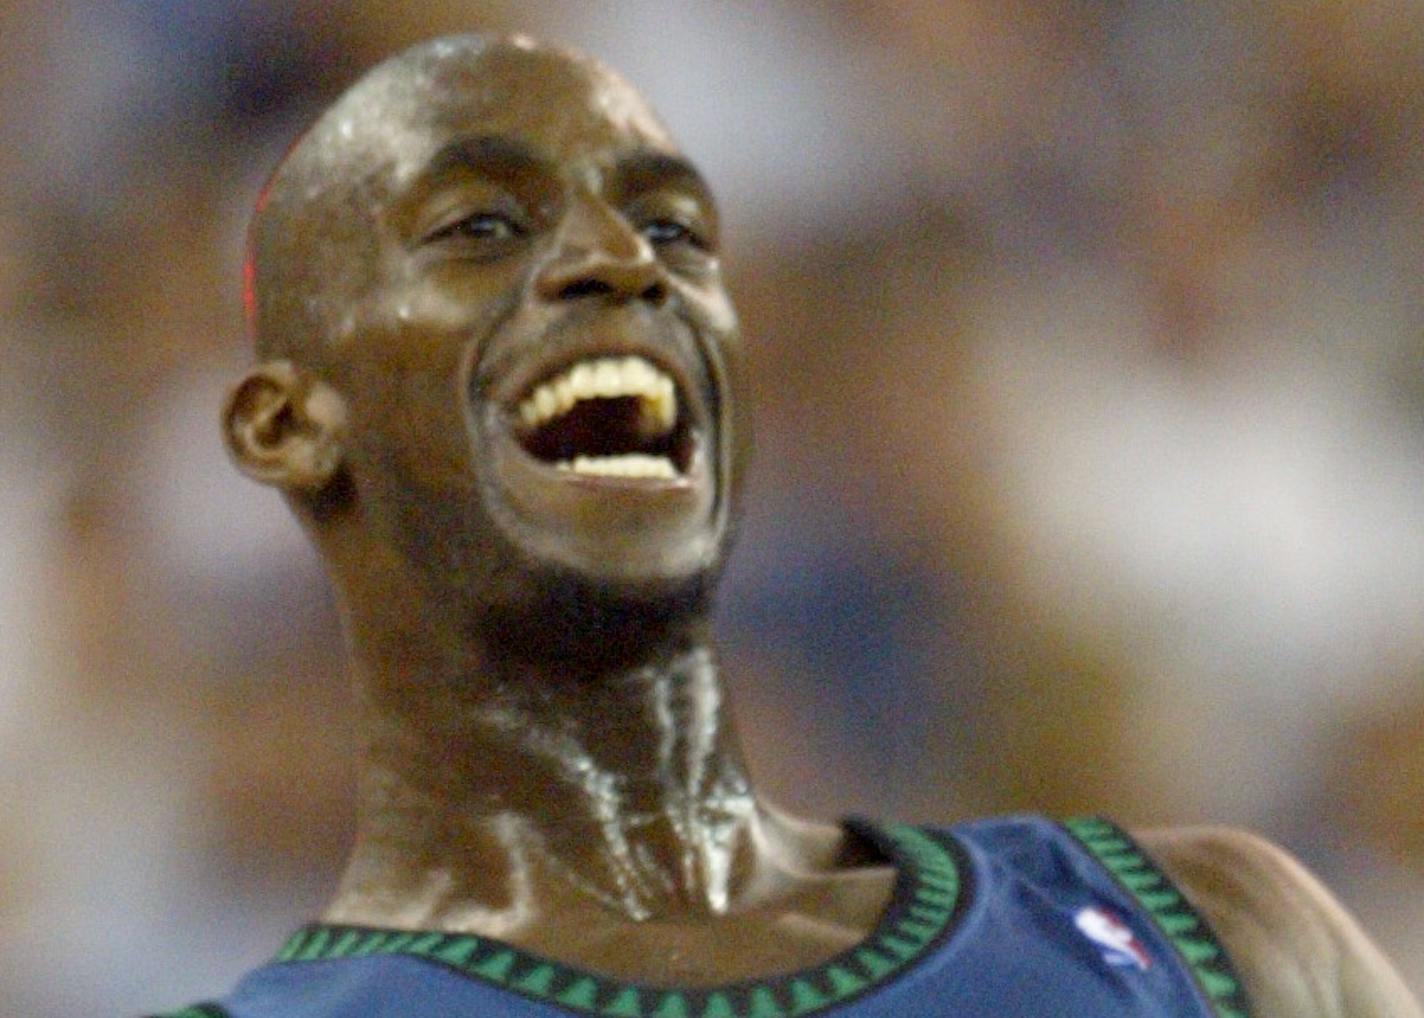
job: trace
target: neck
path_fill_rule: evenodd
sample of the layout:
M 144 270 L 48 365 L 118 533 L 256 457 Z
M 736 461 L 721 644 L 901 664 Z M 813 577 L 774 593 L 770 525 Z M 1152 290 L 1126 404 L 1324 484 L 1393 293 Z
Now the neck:
M 704 621 L 681 622 L 640 634 L 637 651 L 608 659 L 547 659 L 521 654 L 492 635 L 451 639 L 425 631 L 392 634 L 388 614 L 371 627 L 354 626 L 359 719 L 363 738 L 358 845 L 330 918 L 344 921 L 473 929 L 496 935 L 558 909 L 597 906 L 632 919 L 721 914 L 765 884 L 768 825 L 751 787 L 725 704 Z M 388 634 L 380 643 L 360 640 L 362 630 Z M 514 640 L 529 643 L 528 631 L 515 630 Z M 420 628 L 428 630 L 431 615 L 421 614 Z

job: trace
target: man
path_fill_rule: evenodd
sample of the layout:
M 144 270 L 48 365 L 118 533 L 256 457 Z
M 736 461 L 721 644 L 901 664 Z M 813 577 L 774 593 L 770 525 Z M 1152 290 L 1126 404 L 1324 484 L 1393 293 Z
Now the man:
M 235 388 L 224 417 L 229 449 L 244 472 L 281 489 L 328 564 L 349 636 L 361 739 L 359 832 L 348 870 L 327 913 L 224 1000 L 180 1013 L 248 1018 L 593 1014 L 704 1018 L 806 1014 L 925 1015 L 1419 1016 L 1398 978 L 1323 888 L 1274 848 L 1235 832 L 1170 832 L 1133 841 L 1103 821 L 992 820 L 942 829 L 805 823 L 774 812 L 753 791 L 723 701 L 706 615 L 734 516 L 747 437 L 738 394 L 736 321 L 719 276 L 717 213 L 707 187 L 636 92 L 594 61 L 530 43 L 465 37 L 428 43 L 378 66 L 317 122 L 272 179 L 253 224 L 247 295 L 261 361 Z

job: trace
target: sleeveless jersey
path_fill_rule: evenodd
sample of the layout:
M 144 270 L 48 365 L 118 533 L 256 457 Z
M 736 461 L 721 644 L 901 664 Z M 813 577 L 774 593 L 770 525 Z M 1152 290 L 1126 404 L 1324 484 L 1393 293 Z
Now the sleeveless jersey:
M 631 1018 L 798 1018 L 825 1012 L 842 1018 L 1247 1018 L 1248 1008 L 1242 988 L 1206 923 L 1127 835 L 1105 820 L 1087 819 L 1058 824 L 1034 816 L 974 821 L 944 829 L 848 822 L 851 829 L 877 845 L 899 871 L 892 900 L 875 929 L 862 943 L 811 969 L 722 987 L 684 989 L 631 984 L 557 963 L 495 940 L 469 935 L 311 924 L 296 933 L 273 962 L 247 976 L 228 997 L 173 1013 L 168 1018 L 563 1018 L 573 1015 Z

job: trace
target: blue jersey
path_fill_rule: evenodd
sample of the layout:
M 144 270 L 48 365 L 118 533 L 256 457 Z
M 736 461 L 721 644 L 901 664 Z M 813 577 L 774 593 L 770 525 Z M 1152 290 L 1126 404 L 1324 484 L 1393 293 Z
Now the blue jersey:
M 975 821 L 945 829 L 851 823 L 854 831 L 876 843 L 898 870 L 894 894 L 878 925 L 862 943 L 810 969 L 727 986 L 690 989 L 631 984 L 555 962 L 496 940 L 468 935 L 313 924 L 297 932 L 273 962 L 247 976 L 227 998 L 174 1013 L 170 1018 L 562 1018 L 572 1015 L 636 1018 L 797 1018 L 829 1011 L 839 1018 L 1107 1018 L 1245 1018 L 1249 1007 L 1228 960 L 1201 917 L 1128 836 L 1106 821 L 1094 819 L 1057 824 L 1034 816 Z

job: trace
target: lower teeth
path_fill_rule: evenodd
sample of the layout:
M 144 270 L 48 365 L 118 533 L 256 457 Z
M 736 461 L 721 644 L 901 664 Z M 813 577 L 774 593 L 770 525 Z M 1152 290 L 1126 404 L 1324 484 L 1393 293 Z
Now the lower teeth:
M 580 456 L 570 461 L 561 461 L 556 464 L 557 469 L 579 474 L 612 477 L 675 479 L 677 475 L 677 469 L 667 457 L 633 453 L 613 456 Z

